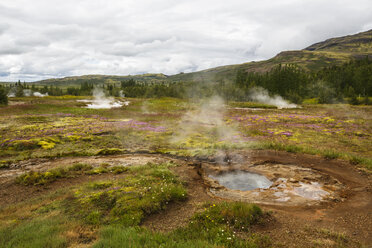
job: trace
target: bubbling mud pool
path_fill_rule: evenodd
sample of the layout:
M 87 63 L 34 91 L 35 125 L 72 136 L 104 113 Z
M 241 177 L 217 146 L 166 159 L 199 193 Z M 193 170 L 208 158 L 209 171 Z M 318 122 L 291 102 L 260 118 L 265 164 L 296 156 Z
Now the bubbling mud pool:
M 314 170 L 296 165 L 276 164 L 269 163 L 267 164 L 241 166 L 238 170 L 226 166 L 210 165 L 204 165 L 203 177 L 207 185 L 209 185 L 209 192 L 213 195 L 221 198 L 273 205 L 314 205 L 328 201 L 342 201 L 340 193 L 344 186 L 336 179 L 330 176 Z

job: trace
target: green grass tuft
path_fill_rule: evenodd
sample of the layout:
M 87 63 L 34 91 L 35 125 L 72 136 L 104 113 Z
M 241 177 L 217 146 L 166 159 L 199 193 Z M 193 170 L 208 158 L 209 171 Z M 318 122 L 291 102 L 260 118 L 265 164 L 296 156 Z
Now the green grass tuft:
M 97 155 L 110 155 L 121 154 L 125 152 L 125 150 L 116 148 L 104 148 L 106 149 L 102 149 L 97 152 Z
M 68 245 L 67 240 L 60 235 L 61 231 L 61 226 L 62 220 L 56 216 L 52 218 L 39 218 L 20 224 L 16 224 L 9 227 L 3 228 L 0 229 L 0 247 L 5 248 L 41 248 L 39 247 L 58 248 L 67 247 Z

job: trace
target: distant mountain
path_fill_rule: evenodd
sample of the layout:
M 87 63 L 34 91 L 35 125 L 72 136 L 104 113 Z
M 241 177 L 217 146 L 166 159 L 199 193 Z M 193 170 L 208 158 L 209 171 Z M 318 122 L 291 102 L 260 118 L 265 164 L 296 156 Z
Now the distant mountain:
M 334 38 L 329 39 L 322 42 L 316 43 L 304 49 L 308 51 L 327 51 L 340 52 L 356 54 L 356 55 L 361 54 L 371 54 L 372 50 L 372 30 L 370 30 L 365 32 L 359 33 L 355 35 L 350 35 L 342 37 Z
M 105 75 L 91 75 L 75 76 L 60 78 L 55 78 L 38 81 L 33 83 L 40 85 L 45 85 L 66 86 L 70 86 L 79 85 L 84 82 L 92 83 L 96 84 L 111 83 L 121 83 L 119 82 L 132 79 L 137 81 L 148 82 L 152 82 L 167 81 L 168 76 L 161 74 L 152 74 L 148 73 L 150 74 L 132 75 L 123 76 Z
M 268 71 L 275 66 L 279 64 L 295 64 L 306 70 L 313 71 L 332 65 L 339 65 L 354 58 L 360 58 L 368 56 L 372 58 L 372 30 L 352 35 L 329 39 L 322 42 L 316 43 L 302 50 L 290 51 L 283 51 L 272 58 L 267 60 L 256 62 L 250 62 L 241 64 L 222 66 L 201 71 L 189 73 L 182 73 L 170 76 L 162 74 L 148 74 L 129 76 L 90 75 L 84 76 L 68 77 L 56 79 L 49 79 L 36 82 L 34 83 L 45 85 L 77 85 L 83 82 L 91 82 L 96 84 L 108 82 L 118 83 L 123 80 L 133 79 L 137 81 L 149 82 L 178 81 L 187 81 L 210 82 L 224 80 L 234 80 L 237 71 L 240 70 L 256 72 L 264 72 Z
M 372 57 L 372 29 L 358 34 L 329 39 L 325 41 L 314 44 L 302 50 L 290 51 L 285 51 L 268 60 L 256 62 L 252 62 L 234 65 L 230 65 L 213 68 L 197 72 L 173 75 L 168 78 L 171 80 L 176 80 L 185 81 L 194 80 L 198 81 L 225 80 L 234 79 L 237 70 L 241 70 L 257 72 L 265 72 L 279 64 L 295 64 L 306 70 L 318 70 L 327 66 L 341 64 L 354 58 L 361 58 L 367 56 Z

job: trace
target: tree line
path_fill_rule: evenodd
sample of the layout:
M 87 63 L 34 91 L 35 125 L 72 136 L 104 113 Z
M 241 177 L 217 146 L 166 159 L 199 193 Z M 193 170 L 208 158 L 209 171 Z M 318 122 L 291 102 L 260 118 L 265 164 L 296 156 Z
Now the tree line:
M 241 70 L 237 70 L 235 79 L 229 82 L 221 81 L 211 83 L 189 82 L 153 82 L 137 81 L 133 79 L 123 80 L 118 84 L 112 83 L 96 82 L 93 80 L 82 82 L 79 86 L 63 88 L 56 86 L 39 86 L 32 84 L 18 82 L 14 84 L 2 85 L 0 88 L 0 104 L 6 104 L 7 95 L 11 94 L 16 97 L 22 97 L 28 92 L 38 92 L 52 96 L 70 95 L 79 96 L 88 96 L 92 95 L 94 87 L 102 87 L 108 95 L 118 97 L 124 96 L 138 98 L 155 98 L 164 97 L 187 98 L 200 98 L 207 97 L 218 94 L 227 100 L 238 101 L 247 101 L 251 100 L 251 90 L 257 87 L 265 88 L 271 95 L 279 95 L 295 103 L 301 103 L 303 99 L 312 98 L 317 98 L 319 103 L 330 103 L 343 102 L 346 97 L 351 104 L 369 103 L 369 97 L 372 96 L 372 61 L 367 58 L 360 60 L 354 60 L 346 63 L 340 66 L 331 66 L 316 72 L 308 72 L 293 64 L 276 66 L 266 73 L 248 72 Z M 361 96 L 365 99 L 361 103 Z
M 372 94 L 372 61 L 367 58 L 360 60 L 353 60 L 340 66 L 332 66 L 324 68 L 316 72 L 309 72 L 302 69 L 295 65 L 279 65 L 265 73 L 247 72 L 240 70 L 236 73 L 235 85 L 249 98 L 249 92 L 252 87 L 261 87 L 266 89 L 272 94 L 277 94 L 296 103 L 301 103 L 303 99 L 310 98 L 317 98 L 319 103 L 330 103 L 343 102 L 346 97 L 353 104 L 358 104 L 357 99 L 363 97 L 367 100 Z

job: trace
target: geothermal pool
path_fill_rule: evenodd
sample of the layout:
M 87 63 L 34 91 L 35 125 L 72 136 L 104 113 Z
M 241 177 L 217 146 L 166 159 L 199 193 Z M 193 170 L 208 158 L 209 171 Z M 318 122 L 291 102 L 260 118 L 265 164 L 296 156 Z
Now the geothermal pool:
M 291 164 L 261 163 L 263 164 L 239 166 L 239 170 L 230 168 L 226 166 L 220 166 L 216 164 L 203 164 L 204 171 L 203 176 L 206 183 L 209 187 L 209 192 L 213 195 L 222 198 L 265 204 L 276 205 L 311 205 L 318 204 L 325 201 L 342 201 L 339 193 L 343 188 L 342 184 L 334 178 L 312 169 Z
M 209 177 L 213 179 L 218 181 L 219 183 L 220 184 L 229 189 L 245 191 L 247 191 L 259 188 L 265 189 L 269 188 L 272 184 L 272 182 L 264 176 L 254 173 L 243 171 L 234 171 L 230 172 L 226 172 L 218 175 L 209 175 Z

